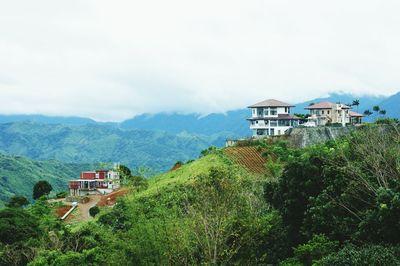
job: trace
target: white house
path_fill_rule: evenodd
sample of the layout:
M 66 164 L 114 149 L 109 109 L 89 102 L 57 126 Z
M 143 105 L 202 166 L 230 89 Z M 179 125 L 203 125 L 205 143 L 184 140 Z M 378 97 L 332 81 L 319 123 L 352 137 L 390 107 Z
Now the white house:
M 81 172 L 79 179 L 74 180 L 70 180 L 68 184 L 71 196 L 82 196 L 96 194 L 107 194 L 112 192 L 120 187 L 120 177 L 119 172 L 111 170 L 99 170 L 95 171 L 91 171 Z
M 270 99 L 255 104 L 248 107 L 252 109 L 252 115 L 250 119 L 246 119 L 250 121 L 250 128 L 252 131 L 254 137 L 261 136 L 269 136 L 282 135 L 286 134 L 289 129 L 299 124 L 299 118 L 290 114 L 290 110 L 293 105 L 276 100 Z

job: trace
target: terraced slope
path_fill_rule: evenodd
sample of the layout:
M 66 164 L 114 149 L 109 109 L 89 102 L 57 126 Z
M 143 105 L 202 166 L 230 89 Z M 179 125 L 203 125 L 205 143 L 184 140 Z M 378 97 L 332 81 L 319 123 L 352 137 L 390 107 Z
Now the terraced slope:
M 266 174 L 266 169 L 265 165 L 266 161 L 265 159 L 257 149 L 256 147 L 252 146 L 248 146 L 246 147 L 230 147 L 225 149 L 224 151 L 227 156 L 236 163 L 244 167 L 251 172 L 257 174 Z

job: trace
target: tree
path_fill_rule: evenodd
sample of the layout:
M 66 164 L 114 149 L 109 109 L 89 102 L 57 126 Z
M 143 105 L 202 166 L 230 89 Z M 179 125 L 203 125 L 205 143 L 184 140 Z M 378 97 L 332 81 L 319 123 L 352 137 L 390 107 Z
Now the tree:
M 39 236 L 39 232 L 38 225 L 36 218 L 23 209 L 17 208 L 7 208 L 0 211 L 0 242 L 4 244 L 12 244 L 20 241 L 24 241 L 30 238 L 37 237 Z
M 364 111 L 364 115 L 369 116 L 373 114 L 369 109 L 368 109 Z
M 298 247 L 294 248 L 294 257 L 287 260 L 282 265 L 303 265 L 307 266 L 316 265 L 316 262 L 320 260 L 324 257 L 336 252 L 339 245 L 339 241 L 332 241 L 323 234 L 319 234 L 313 236 L 311 240 L 304 244 L 299 245 Z
M 209 174 L 198 176 L 193 185 L 192 195 L 194 200 L 188 201 L 187 212 L 191 223 L 190 227 L 196 243 L 199 249 L 199 254 L 203 263 L 209 265 L 220 265 L 231 264 L 233 258 L 238 252 L 242 244 L 252 240 L 254 236 L 247 238 L 244 228 L 248 227 L 240 221 L 250 218 L 252 214 L 249 207 L 249 198 L 251 198 L 251 192 L 246 190 L 246 184 L 241 181 L 234 171 L 221 168 L 211 168 Z
M 6 205 L 8 207 L 13 208 L 17 208 L 25 206 L 29 204 L 29 202 L 26 197 L 20 196 L 12 196 L 9 201 Z
M 381 110 L 380 109 L 379 114 L 384 116 L 386 114 L 386 110 Z
M 117 170 L 120 174 L 121 178 L 125 179 L 129 179 L 131 175 L 131 171 L 127 166 L 123 165 L 119 165 L 118 169 Z
M 380 107 L 377 105 L 375 106 L 373 106 L 373 111 L 378 113 L 380 111 Z
M 40 180 L 34 185 L 33 190 L 33 199 L 38 199 L 43 196 L 47 196 L 52 190 L 53 189 L 51 185 L 46 181 L 44 180 Z
M 95 217 L 100 211 L 99 207 L 95 206 L 93 206 L 93 207 L 89 209 L 89 212 L 90 216 Z
M 337 253 L 333 253 L 319 261 L 316 265 L 325 266 L 335 265 L 339 266 L 352 265 L 356 266 L 373 265 L 377 265 L 394 266 L 400 264 L 400 260 L 397 249 L 392 247 L 387 247 L 376 245 L 372 245 L 359 248 L 353 245 L 347 245 L 341 250 Z
M 354 99 L 351 105 L 353 106 L 357 106 L 357 111 L 358 113 L 358 108 L 360 104 L 359 98 L 358 100 L 357 98 L 355 101 Z

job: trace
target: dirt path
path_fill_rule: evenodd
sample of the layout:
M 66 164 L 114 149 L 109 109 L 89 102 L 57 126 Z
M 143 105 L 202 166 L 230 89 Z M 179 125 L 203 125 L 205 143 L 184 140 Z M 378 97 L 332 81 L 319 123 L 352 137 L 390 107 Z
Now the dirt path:
M 82 204 L 80 203 L 78 204 L 78 208 L 79 208 L 81 213 L 80 218 L 81 216 L 81 221 L 86 221 L 92 218 L 89 213 L 89 209 L 96 205 L 99 201 L 100 201 L 101 197 L 100 195 L 91 195 L 90 197 L 90 201 L 87 203 Z
M 93 219 L 90 215 L 89 213 L 89 209 L 96 205 L 100 200 L 101 199 L 101 195 L 91 195 L 90 197 L 89 195 L 90 201 L 86 203 L 79 203 L 77 208 L 73 211 L 69 217 L 67 217 L 65 221 L 69 223 L 72 223 L 86 221 Z
M 123 188 L 106 195 L 92 195 L 88 196 L 90 201 L 86 203 L 79 203 L 78 206 L 65 220 L 68 223 L 74 223 L 86 221 L 93 219 L 89 213 L 90 208 L 96 205 L 100 207 L 113 206 L 118 198 L 123 196 L 129 193 L 129 189 Z

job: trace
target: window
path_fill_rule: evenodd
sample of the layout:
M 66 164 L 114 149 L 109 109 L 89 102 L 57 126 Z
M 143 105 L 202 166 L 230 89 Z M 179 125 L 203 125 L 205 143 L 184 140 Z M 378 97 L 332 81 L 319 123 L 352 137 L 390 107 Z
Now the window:
M 330 111 L 328 109 L 327 114 L 330 114 Z
M 270 126 L 272 127 L 276 127 L 278 125 L 277 120 L 270 120 Z
M 285 107 L 285 113 L 288 113 L 288 107 Z
M 278 125 L 281 126 L 290 126 L 290 120 L 278 120 Z
M 324 110 L 322 110 L 321 113 L 324 114 Z
M 320 115 L 320 111 L 319 110 L 315 110 L 315 114 L 318 115 Z
M 270 109 L 270 115 L 277 115 L 277 108 L 275 107 L 271 108 Z
M 257 108 L 257 115 L 258 117 L 262 117 L 263 115 L 263 108 Z
M 268 116 L 269 115 L 269 111 L 268 108 L 264 108 L 264 116 Z
M 265 130 L 261 129 L 257 129 L 257 135 L 265 135 Z
M 270 134 L 271 136 L 275 135 L 275 133 L 274 128 L 271 128 L 270 130 Z

